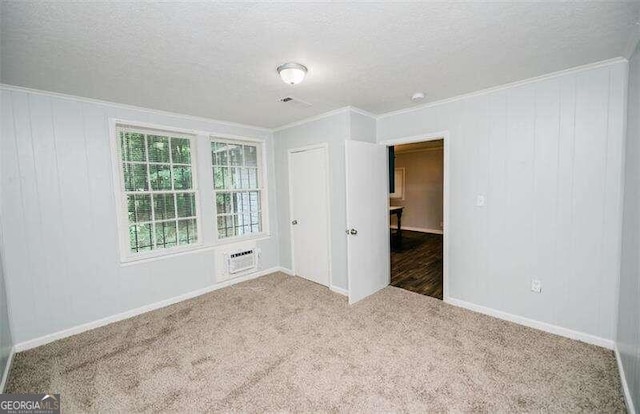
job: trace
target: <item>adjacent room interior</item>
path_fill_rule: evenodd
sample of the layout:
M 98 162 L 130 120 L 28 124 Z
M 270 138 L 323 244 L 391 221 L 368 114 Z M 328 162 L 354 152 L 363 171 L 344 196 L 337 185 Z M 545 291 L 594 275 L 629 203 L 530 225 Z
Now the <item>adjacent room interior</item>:
M 535 2 L 129 2 L 117 1 L 65 2 L 1 0 L 0 9 L 0 409 L 37 403 L 42 412 L 635 412 L 640 403 L 640 5 L 637 1 Z
M 443 296 L 443 284 L 444 184 L 444 138 L 389 147 L 389 170 L 394 174 L 389 176 L 390 187 L 390 224 L 394 232 L 390 240 L 391 246 L 391 285 L 442 300 Z

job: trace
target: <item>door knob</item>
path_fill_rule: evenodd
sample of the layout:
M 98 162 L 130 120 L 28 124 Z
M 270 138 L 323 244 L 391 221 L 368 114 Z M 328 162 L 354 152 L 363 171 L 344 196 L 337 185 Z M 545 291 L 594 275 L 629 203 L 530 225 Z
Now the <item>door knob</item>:
M 298 223 L 298 221 L 296 220 L 294 220 L 290 223 L 293 225 L 297 225 Z
M 357 230 L 352 228 L 352 229 L 349 230 L 349 234 L 352 235 L 357 235 L 358 231 L 357 233 Z

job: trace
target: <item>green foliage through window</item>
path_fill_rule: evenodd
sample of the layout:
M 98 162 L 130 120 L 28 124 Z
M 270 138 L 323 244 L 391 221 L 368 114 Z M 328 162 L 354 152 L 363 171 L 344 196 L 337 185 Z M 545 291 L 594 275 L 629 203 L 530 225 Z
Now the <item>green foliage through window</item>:
M 176 137 L 159 132 L 151 133 L 121 129 L 118 134 L 120 155 L 122 166 L 124 196 L 126 197 L 127 214 L 129 225 L 130 252 L 135 253 L 192 244 L 198 241 L 196 199 L 192 174 L 191 139 L 182 137 Z
M 259 144 L 218 140 L 214 138 L 211 143 L 212 168 L 217 218 L 217 230 L 219 238 L 235 237 L 255 233 L 260 233 L 262 229 L 261 189 L 259 156 L 260 150 Z

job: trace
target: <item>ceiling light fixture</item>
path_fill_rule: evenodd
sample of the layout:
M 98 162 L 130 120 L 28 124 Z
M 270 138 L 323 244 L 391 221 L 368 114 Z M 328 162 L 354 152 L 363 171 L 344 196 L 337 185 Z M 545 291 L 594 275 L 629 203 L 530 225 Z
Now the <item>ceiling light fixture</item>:
M 303 65 L 294 62 L 290 62 L 279 66 L 277 70 L 282 80 L 286 83 L 291 85 L 295 85 L 301 83 L 304 79 L 307 72 L 307 68 Z

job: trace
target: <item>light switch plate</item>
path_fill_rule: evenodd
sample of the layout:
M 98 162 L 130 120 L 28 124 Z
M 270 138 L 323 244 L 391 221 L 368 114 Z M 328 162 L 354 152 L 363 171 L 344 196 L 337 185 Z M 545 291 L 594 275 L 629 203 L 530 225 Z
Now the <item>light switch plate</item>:
M 532 279 L 531 282 L 531 291 L 537 293 L 541 293 L 542 287 L 541 281 L 537 279 Z
M 476 205 L 480 207 L 485 205 L 485 196 L 479 194 L 478 196 L 477 194 Z

